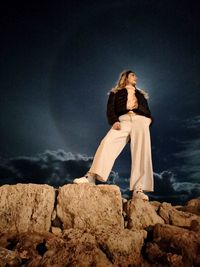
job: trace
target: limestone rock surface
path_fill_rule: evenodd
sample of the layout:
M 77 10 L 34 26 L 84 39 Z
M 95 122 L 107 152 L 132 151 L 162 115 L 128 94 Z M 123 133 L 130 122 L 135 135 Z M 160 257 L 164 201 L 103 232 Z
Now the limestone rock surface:
M 142 262 L 141 251 L 142 247 L 144 244 L 144 240 L 147 236 L 147 232 L 144 230 L 136 230 L 122 229 L 114 230 L 116 229 L 111 229 L 108 231 L 104 229 L 100 230 L 102 231 L 96 231 L 95 235 L 99 245 L 104 252 L 114 265 L 115 266 L 140 266 L 141 262 Z
M 118 186 L 85 184 L 79 185 L 65 185 L 57 190 L 47 185 L 23 184 L 16 185 L 5 185 L 0 187 L 0 267 L 14 266 L 39 267 L 62 267 L 66 266 L 77 267 L 130 267 L 195 267 L 200 266 L 200 227 L 199 204 L 200 198 L 192 199 L 184 206 L 174 206 L 166 202 L 161 203 L 157 201 L 148 202 L 140 199 L 130 200 L 122 199 Z
M 199 197 L 195 199 L 192 199 L 186 203 L 186 205 L 181 207 L 180 210 L 196 214 L 196 215 L 200 216 L 200 197 Z
M 128 225 L 127 223 L 127 228 L 132 229 L 143 229 L 146 227 L 155 225 L 157 223 L 164 223 L 164 221 L 156 212 L 155 207 L 148 202 L 140 199 L 136 199 L 128 201 L 126 208 L 127 217 Z
M 191 231 L 187 229 L 181 228 L 176 226 L 163 224 L 156 224 L 153 230 L 153 241 L 146 244 L 146 252 L 151 263 L 158 264 L 164 263 L 168 266 L 178 267 L 200 266 L 200 237 L 199 233 Z
M 161 204 L 159 210 L 159 215 L 164 219 L 167 224 L 169 224 L 182 227 L 190 227 L 195 220 L 199 225 L 200 223 L 200 216 L 197 215 L 189 212 L 178 210 L 169 203 L 164 202 L 164 203 Z
M 88 267 L 96 266 L 99 267 L 103 267 L 107 266 L 109 267 L 113 266 L 109 259 L 107 257 L 105 253 L 101 250 L 96 241 L 95 237 L 86 230 L 75 228 L 77 229 L 68 229 L 63 231 L 63 236 L 59 238 L 52 238 L 47 240 L 46 244 L 47 250 L 42 259 L 40 265 L 45 267 L 54 266 L 61 267 L 70 266 L 74 267 L 78 266 L 83 267 L 89 266 Z
M 59 189 L 57 207 L 57 215 L 63 224 L 63 229 L 75 228 L 86 229 L 96 229 L 99 225 L 103 225 L 105 227 L 124 228 L 124 223 L 122 213 L 122 202 L 121 193 L 118 186 L 112 185 L 100 185 L 96 186 L 89 184 L 82 184 L 76 185 L 69 184 L 64 186 Z
M 21 233 L 12 232 L 3 234 L 0 235 L 0 266 L 21 266 L 24 264 L 29 267 L 37 267 L 42 266 L 46 267 L 55 266 L 61 267 L 70 266 L 74 267 L 78 266 L 83 267 L 91 267 L 95 266 L 99 267 L 122 266 L 131 266 L 135 267 L 139 266 L 142 261 L 141 252 L 142 247 L 147 234 L 145 230 L 140 230 L 134 231 L 126 229 L 113 229 L 110 227 L 108 231 L 104 228 L 100 228 L 96 231 L 89 229 L 87 230 L 75 228 L 67 229 L 63 231 L 62 235 L 56 236 L 50 233 L 46 233 L 41 234 L 33 232 Z
M 48 232 L 50 228 L 51 224 L 51 216 L 54 208 L 55 196 L 55 191 L 53 187 L 47 185 L 29 184 L 17 184 L 15 185 L 4 185 L 0 187 L 0 232 L 14 231 L 23 232 L 30 231 L 30 230 L 38 232 Z

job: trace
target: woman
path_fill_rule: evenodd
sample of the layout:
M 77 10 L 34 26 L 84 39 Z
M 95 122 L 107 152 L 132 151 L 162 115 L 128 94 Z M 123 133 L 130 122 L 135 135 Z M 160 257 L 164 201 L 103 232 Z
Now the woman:
M 76 178 L 73 182 L 77 184 L 82 183 L 90 183 L 95 184 L 95 179 L 106 182 L 114 164 L 115 160 L 128 142 L 130 142 L 132 167 L 131 165 L 130 190 L 133 191 L 133 198 L 140 198 L 145 200 L 149 200 L 148 196 L 142 191 L 153 191 L 154 182 L 153 181 L 153 176 L 151 152 L 151 144 L 149 127 L 153 121 L 147 102 L 148 96 L 144 91 L 137 88 L 136 86 L 137 78 L 135 72 L 130 70 L 121 72 L 117 85 L 110 91 L 107 106 L 107 118 L 109 123 L 112 127 L 111 128 L 101 142 L 95 154 L 92 165 L 87 173 L 82 178 Z

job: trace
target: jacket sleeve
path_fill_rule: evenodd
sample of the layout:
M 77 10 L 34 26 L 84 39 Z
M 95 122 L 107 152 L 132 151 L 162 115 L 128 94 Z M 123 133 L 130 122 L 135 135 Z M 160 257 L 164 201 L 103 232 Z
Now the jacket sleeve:
M 149 116 L 151 119 L 150 127 L 154 122 L 154 117 L 153 117 L 149 108 L 148 102 L 145 98 L 146 103 L 146 107 L 150 116 Z
M 112 125 L 116 122 L 119 121 L 118 117 L 115 112 L 115 93 L 111 92 L 110 93 L 108 98 L 107 107 L 107 119 L 109 124 Z

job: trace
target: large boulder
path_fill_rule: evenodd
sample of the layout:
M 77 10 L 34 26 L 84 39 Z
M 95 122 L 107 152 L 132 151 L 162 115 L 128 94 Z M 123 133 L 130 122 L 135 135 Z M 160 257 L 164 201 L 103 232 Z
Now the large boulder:
M 88 229 L 82 229 L 74 228 L 63 230 L 62 235 L 56 236 L 50 233 L 45 233 L 41 234 L 30 232 L 20 234 L 12 232 L 0 235 L 0 266 L 20 266 L 25 265 L 29 267 L 44 266 L 48 267 L 50 266 L 61 267 L 70 266 L 74 267 L 78 266 L 83 267 L 94 267 L 129 266 L 138 267 L 142 261 L 141 253 L 141 249 L 144 243 L 144 238 L 146 238 L 147 232 L 143 230 L 134 231 L 126 229 L 117 229 L 110 227 L 107 229 L 100 227 L 96 230 Z
M 0 187 L 0 232 L 16 231 L 17 232 L 35 231 L 40 233 L 41 232 L 48 232 L 50 228 L 51 224 L 51 216 L 54 208 L 55 196 L 55 191 L 53 187 L 47 185 L 29 184 L 17 184 L 15 185 L 4 185 Z
M 165 223 L 170 224 L 181 227 L 189 227 L 195 222 L 200 223 L 200 216 L 197 215 L 189 212 L 179 210 L 174 207 L 169 203 L 163 202 L 160 206 L 158 214 L 165 220 Z
M 150 204 L 150 202 L 142 200 L 143 199 L 133 199 L 129 201 L 128 201 L 125 208 L 126 209 L 127 219 L 127 228 L 132 229 L 143 229 L 147 227 L 155 225 L 157 223 L 164 223 L 164 220 L 157 214 L 154 206 Z
M 69 266 L 76 267 L 74 266 L 86 267 L 84 266 L 91 267 L 95 266 L 98 267 L 103 267 L 107 266 L 109 267 L 113 266 L 112 264 L 105 254 L 98 245 L 94 236 L 86 230 L 75 228 L 71 229 L 63 230 L 63 236 L 55 238 L 47 239 L 46 242 L 46 246 L 47 250 L 44 254 L 39 266 L 50 267 L 48 266 L 62 267 Z
M 124 223 L 122 213 L 122 200 L 120 191 L 118 186 L 112 185 L 99 185 L 97 186 L 89 184 L 69 184 L 59 188 L 59 190 L 56 209 L 57 209 L 57 215 L 63 224 L 63 229 L 75 228 L 84 229 L 96 229 L 100 224 L 104 227 L 114 227 L 124 229 Z
M 147 232 L 144 230 L 140 230 L 118 229 L 113 229 L 97 229 L 94 233 L 99 246 L 104 252 L 110 260 L 115 266 L 140 266 L 142 259 L 141 254 L 141 250 L 144 244 L 144 240 L 147 236 Z
M 180 207 L 179 210 L 185 211 L 188 212 L 193 213 L 200 216 L 200 197 L 197 198 L 193 199 L 192 199 L 187 202 L 185 206 Z
M 200 266 L 200 256 L 199 252 L 200 244 L 200 238 L 199 233 L 186 229 L 179 227 L 171 225 L 161 224 L 155 224 L 153 231 L 153 241 L 146 244 L 146 254 L 150 262 L 156 266 L 160 266 L 156 264 L 163 264 L 162 266 L 184 267 L 189 266 Z
M 89 233 L 76 229 L 68 229 L 67 233 L 60 237 L 57 237 L 50 233 L 45 233 L 41 234 L 32 232 L 22 233 L 16 233 L 12 232 L 3 234 L 0 237 L 0 266 L 20 266 L 37 267 L 41 266 L 46 267 L 52 266 L 57 267 L 61 267 L 70 266 L 74 267 L 78 266 L 83 267 L 91 267 L 95 266 L 98 267 L 113 266 L 112 264 L 105 254 L 99 247 L 94 237 Z

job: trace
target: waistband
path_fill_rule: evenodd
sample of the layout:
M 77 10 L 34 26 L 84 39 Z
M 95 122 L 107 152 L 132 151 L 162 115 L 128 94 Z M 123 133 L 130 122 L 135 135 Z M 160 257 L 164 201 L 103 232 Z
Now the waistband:
M 134 113 L 136 112 L 130 111 L 126 113 L 120 116 L 119 115 L 119 120 L 123 119 L 124 120 L 132 120 L 130 119 L 136 115 L 138 114 Z
M 135 112 L 131 111 L 130 111 L 125 114 L 132 115 L 137 115 Z

